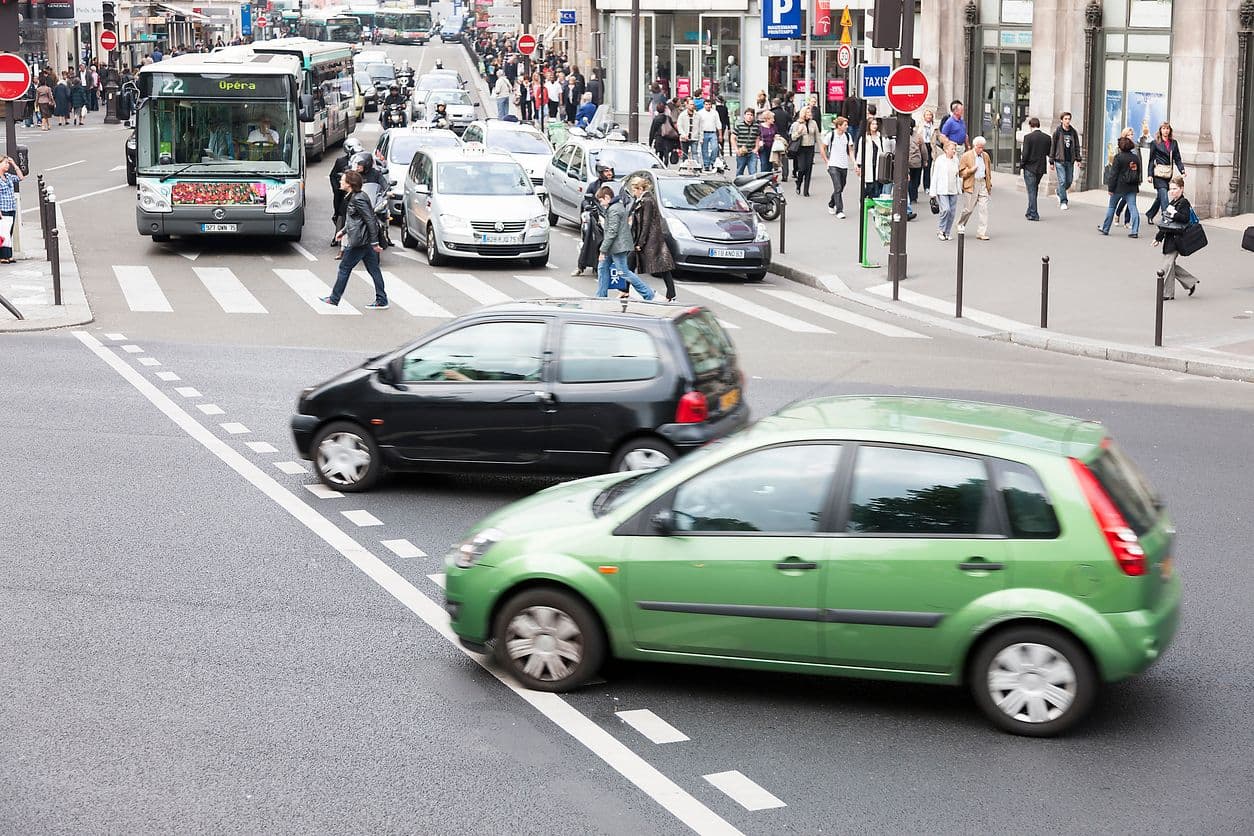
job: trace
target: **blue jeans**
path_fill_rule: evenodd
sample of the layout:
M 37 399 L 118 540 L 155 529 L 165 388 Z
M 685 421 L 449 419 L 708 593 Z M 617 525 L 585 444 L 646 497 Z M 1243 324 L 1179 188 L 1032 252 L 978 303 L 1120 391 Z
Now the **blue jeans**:
M 1165 210 L 1170 201 L 1169 200 L 1168 190 L 1166 187 L 1156 189 L 1157 195 L 1157 199 L 1147 210 L 1146 214 L 1147 220 L 1152 220 L 1157 213 Z
M 703 167 L 708 169 L 713 167 L 715 160 L 718 155 L 718 137 L 717 132 L 710 132 L 703 133 L 701 147 L 703 163 Z
M 498 118 L 503 120 L 509 113 L 509 97 L 501 97 L 497 99 L 497 106 Z
M 737 155 L 736 160 L 736 176 L 755 173 L 756 168 L 755 163 L 757 156 L 753 151 L 742 155 Z
M 940 211 L 938 218 L 938 232 L 943 234 L 948 238 L 951 234 L 957 212 L 959 195 L 955 194 L 936 195 Z
M 1067 190 L 1073 181 L 1074 173 L 1074 162 L 1064 162 L 1055 160 L 1055 170 L 1058 181 L 1057 186 L 1057 194 L 1061 204 L 1068 204 L 1068 199 Z
M 387 299 L 380 267 L 379 255 L 371 245 L 347 247 L 341 257 L 336 281 L 330 297 L 332 304 L 338 304 L 343 295 L 353 268 L 360 262 L 364 262 L 366 270 L 373 280 L 375 291 L 375 305 L 387 305 Z
M 1027 193 L 1027 207 L 1026 216 L 1031 219 L 1039 219 L 1038 206 L 1038 194 L 1041 177 L 1041 175 L 1025 169 L 1022 171 Z
M 629 269 L 627 262 L 627 252 L 609 254 L 598 262 L 598 285 L 596 296 L 604 298 L 608 296 L 609 290 L 611 265 L 624 275 L 631 287 L 635 288 L 645 301 L 653 300 L 654 291 L 634 272 Z
M 1128 191 L 1127 192 L 1115 193 L 1109 195 L 1107 212 L 1101 228 L 1103 232 L 1108 232 L 1115 216 L 1117 206 L 1120 200 L 1125 200 L 1131 213 L 1131 234 L 1139 234 L 1140 214 L 1136 206 L 1136 191 Z
M 764 144 L 758 154 L 759 158 L 757 168 L 758 171 L 770 171 L 772 167 L 771 158 L 771 152 L 769 146 Z

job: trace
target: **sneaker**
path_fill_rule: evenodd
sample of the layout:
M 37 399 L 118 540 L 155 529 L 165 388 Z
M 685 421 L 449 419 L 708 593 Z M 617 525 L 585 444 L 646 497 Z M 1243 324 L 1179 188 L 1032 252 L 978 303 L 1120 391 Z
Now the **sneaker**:
M 844 219 L 846 216 L 844 212 L 840 211 L 835 214 L 835 217 L 839 219 Z
M 577 268 L 572 270 L 569 276 L 574 277 L 582 276 L 583 272 L 584 272 L 583 268 Z
M 338 303 L 332 300 L 330 296 L 320 297 L 320 301 L 326 304 L 337 307 Z
M 1069 208 L 1069 204 L 1065 202 L 1064 202 L 1060 204 L 1060 211 L 1067 211 Z
M 391 305 L 387 302 L 379 303 L 371 303 L 364 306 L 365 310 L 384 310 L 388 309 Z
M 828 209 L 829 214 L 833 215 L 837 214 L 834 208 L 830 207 Z
M 937 239 L 941 241 L 943 241 L 947 240 L 946 236 L 942 232 L 938 232 L 937 235 Z
M 1097 229 L 1099 233 L 1107 237 L 1109 234 L 1108 230 L 1101 226 L 1098 226 Z

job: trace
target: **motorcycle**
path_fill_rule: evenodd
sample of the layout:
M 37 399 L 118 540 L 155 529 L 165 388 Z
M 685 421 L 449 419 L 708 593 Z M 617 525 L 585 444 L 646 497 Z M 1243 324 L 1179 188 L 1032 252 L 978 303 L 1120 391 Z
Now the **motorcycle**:
M 778 218 L 781 212 L 783 199 L 778 189 L 779 172 L 771 170 L 758 173 L 742 175 L 734 178 L 733 183 L 749 202 L 755 211 L 763 220 L 772 221 Z
M 398 127 L 406 127 L 408 120 L 405 106 L 400 104 L 391 104 L 387 106 L 384 116 L 383 123 L 385 128 Z

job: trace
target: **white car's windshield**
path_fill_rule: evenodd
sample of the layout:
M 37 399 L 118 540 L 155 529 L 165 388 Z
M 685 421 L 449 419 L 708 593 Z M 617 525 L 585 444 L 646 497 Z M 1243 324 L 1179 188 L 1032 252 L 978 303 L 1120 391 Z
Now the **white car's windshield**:
M 427 97 L 426 102 L 433 105 L 442 102 L 448 105 L 459 105 L 472 106 L 472 101 L 468 92 L 459 89 L 457 90 L 440 90 L 434 91 Z
M 485 144 L 489 150 L 501 152 L 529 154 L 552 154 L 552 148 L 542 135 L 528 131 L 502 130 L 504 131 L 491 131 L 486 135 Z
M 388 151 L 388 162 L 393 163 L 402 163 L 405 167 L 410 164 L 415 153 L 421 148 L 446 147 L 455 147 L 461 143 L 451 131 L 431 131 L 420 135 L 401 136 L 395 137 L 390 141 Z
M 515 162 L 441 162 L 437 169 L 437 189 L 440 193 L 454 195 L 482 195 L 503 196 L 533 194 L 533 188 L 527 172 Z
M 459 86 L 455 77 L 447 75 L 426 75 L 421 78 L 417 86 L 418 89 L 430 90 L 443 89 L 457 89 Z

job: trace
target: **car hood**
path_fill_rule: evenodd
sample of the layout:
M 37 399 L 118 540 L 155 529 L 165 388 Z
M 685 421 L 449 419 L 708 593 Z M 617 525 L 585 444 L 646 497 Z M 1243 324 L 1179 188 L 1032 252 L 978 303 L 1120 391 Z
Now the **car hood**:
M 542 203 L 534 194 L 510 196 L 456 195 L 441 194 L 438 199 L 439 211 L 472 220 L 494 220 L 517 221 L 527 220 L 544 212 Z
M 706 211 L 664 210 L 664 215 L 668 218 L 674 217 L 681 221 L 696 238 L 721 241 L 752 241 L 756 233 L 756 224 L 753 212 L 724 212 Z
M 505 534 L 507 538 L 555 530 L 564 526 L 589 522 L 595 518 L 592 508 L 593 501 L 604 488 L 631 475 L 631 473 L 612 473 L 577 480 L 560 484 L 503 507 L 476 523 L 467 536 L 489 528 L 496 528 Z M 491 552 L 482 562 L 490 564 Z

